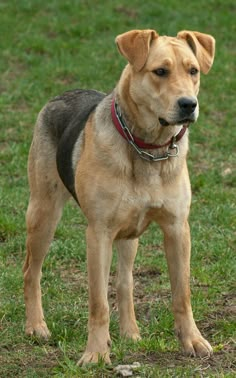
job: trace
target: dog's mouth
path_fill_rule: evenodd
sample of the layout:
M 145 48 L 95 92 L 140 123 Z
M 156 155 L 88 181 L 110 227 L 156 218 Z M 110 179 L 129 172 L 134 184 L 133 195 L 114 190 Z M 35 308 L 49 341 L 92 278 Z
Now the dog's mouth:
M 161 126 L 171 126 L 187 124 L 195 122 L 195 119 L 190 118 L 186 118 L 179 120 L 178 120 L 174 122 L 169 122 L 163 118 L 159 118 L 159 123 L 160 121 Z
M 159 118 L 159 123 L 160 121 L 161 126 L 169 126 L 170 125 L 165 119 L 161 118 Z

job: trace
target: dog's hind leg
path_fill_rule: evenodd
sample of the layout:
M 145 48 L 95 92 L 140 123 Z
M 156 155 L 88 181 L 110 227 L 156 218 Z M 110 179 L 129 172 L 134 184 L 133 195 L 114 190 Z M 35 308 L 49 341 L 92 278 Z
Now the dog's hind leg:
M 122 240 L 116 241 L 116 245 L 118 253 L 118 265 L 117 288 L 118 308 L 119 312 L 120 322 L 120 332 L 121 336 L 125 336 L 134 340 L 140 340 L 140 335 L 135 316 L 133 300 L 133 273 L 132 275 L 133 266 L 138 246 L 138 238 L 133 240 Z
M 23 270 L 24 272 L 24 291 L 26 311 L 26 333 L 30 335 L 35 335 L 46 338 L 50 336 L 50 333 L 45 322 L 43 312 L 41 300 L 41 291 L 40 284 L 42 264 L 54 235 L 57 224 L 60 218 L 63 206 L 69 195 L 57 174 L 55 161 L 49 155 L 45 154 L 45 150 L 41 152 L 40 157 L 33 143 L 31 147 L 28 166 L 30 190 L 31 194 L 26 216 L 27 230 L 27 239 L 26 244 L 27 254 Z M 51 149 L 51 155 L 55 155 Z

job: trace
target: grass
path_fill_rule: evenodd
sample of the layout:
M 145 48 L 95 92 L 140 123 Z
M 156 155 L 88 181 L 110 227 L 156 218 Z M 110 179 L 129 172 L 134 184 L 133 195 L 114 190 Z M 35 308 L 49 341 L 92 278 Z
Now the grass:
M 214 0 L 183 3 L 173 0 L 156 2 L 148 0 L 118 1 L 35 0 L 7 1 L 1 0 L 0 5 L 0 45 L 1 49 L 0 70 L 0 207 L 0 377 L 114 377 L 113 366 L 138 361 L 140 365 L 135 374 L 142 377 L 235 377 L 235 239 L 236 233 L 235 210 L 235 109 L 234 102 L 236 79 L 234 74 L 235 44 L 235 2 L 231 0 Z M 197 30 L 215 35 L 217 43 L 216 59 L 210 75 L 202 78 L 200 98 L 201 113 L 198 123 L 191 128 L 189 162 L 193 199 L 190 221 L 192 233 L 192 249 L 191 280 L 194 314 L 201 330 L 213 345 L 215 353 L 211 359 L 206 360 L 185 358 L 180 354 L 173 332 L 173 317 L 170 310 L 170 291 L 160 232 L 153 226 L 142 236 L 135 266 L 135 299 L 137 316 L 143 339 L 136 344 L 119 339 L 115 293 L 115 253 L 110 283 L 111 332 L 113 340 L 112 355 L 113 368 L 108 368 L 101 363 L 98 367 L 77 368 L 76 363 L 85 346 L 87 333 L 86 328 L 88 314 L 84 231 L 86 227 L 85 219 L 71 201 L 66 208 L 44 267 L 42 284 L 44 308 L 52 336 L 48 343 L 43 343 L 36 339 L 29 339 L 24 336 L 24 311 L 21 269 L 25 253 L 25 226 L 24 219 L 28 198 L 26 167 L 33 126 L 38 112 L 48 99 L 68 89 L 79 87 L 108 91 L 113 88 L 125 63 L 116 50 L 114 39 L 116 35 L 132 28 L 156 28 L 160 34 L 174 35 L 181 29 Z

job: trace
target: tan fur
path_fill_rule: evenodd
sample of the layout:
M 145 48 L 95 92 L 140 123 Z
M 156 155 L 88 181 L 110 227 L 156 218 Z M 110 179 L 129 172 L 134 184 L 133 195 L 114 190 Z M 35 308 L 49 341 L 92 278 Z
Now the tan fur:
M 135 317 L 133 302 L 133 284 L 132 269 L 138 245 L 138 238 L 152 221 L 158 222 L 164 234 L 164 243 L 171 284 L 175 329 L 186 354 L 203 356 L 212 354 L 212 347 L 201 335 L 194 321 L 191 307 L 189 282 L 190 274 L 190 236 L 188 218 L 191 199 L 191 192 L 186 160 L 188 148 L 188 133 L 178 142 L 180 152 L 178 157 L 174 157 L 162 162 L 149 162 L 142 160 L 132 148 L 118 133 L 111 121 L 110 111 L 112 96 L 108 96 L 98 106 L 95 113 L 88 121 L 81 140 L 73 154 L 73 164 L 76 168 L 75 175 L 75 187 L 81 208 L 88 221 L 88 226 L 86 234 L 88 267 L 89 301 L 88 343 L 79 364 L 98 361 L 100 355 L 108 364 L 110 360 L 109 309 L 107 298 L 108 280 L 114 241 L 118 252 L 118 269 L 117 292 L 121 335 L 137 340 L 140 336 Z M 177 123 L 178 113 L 177 100 L 182 97 L 196 98 L 199 90 L 200 75 L 189 75 L 189 70 L 194 67 L 208 73 L 214 57 L 214 40 L 211 36 L 197 32 L 183 31 L 178 34 L 177 38 L 161 37 L 153 30 L 136 30 L 118 36 L 116 40 L 119 50 L 129 63 L 125 68 L 115 89 L 114 94 L 129 126 L 134 134 L 149 143 L 163 144 L 180 131 L 182 126 Z M 42 263 L 51 241 L 64 204 L 69 196 L 58 175 L 55 162 L 56 151 L 47 140 L 47 136 L 39 132 L 41 121 L 39 116 L 29 158 L 29 176 L 31 195 L 27 216 L 27 255 L 25 269 L 26 333 L 46 337 L 50 335 L 45 322 L 41 302 L 40 278 Z M 167 69 L 172 73 L 166 77 L 159 77 L 152 72 L 160 67 Z M 168 120 L 170 126 L 160 126 L 159 117 Z M 168 147 L 162 147 L 157 154 L 164 153 Z M 199 116 L 197 107 L 194 121 Z

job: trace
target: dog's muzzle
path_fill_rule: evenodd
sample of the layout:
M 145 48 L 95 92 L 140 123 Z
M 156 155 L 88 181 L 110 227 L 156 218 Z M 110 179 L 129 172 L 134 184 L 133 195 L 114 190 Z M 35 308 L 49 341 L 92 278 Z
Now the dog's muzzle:
M 196 121 L 196 113 L 195 111 L 197 107 L 198 103 L 196 98 L 194 97 L 182 97 L 177 100 L 177 118 L 173 120 L 169 121 L 163 118 L 159 118 L 159 121 L 162 126 L 178 125 L 187 124 L 191 123 Z

